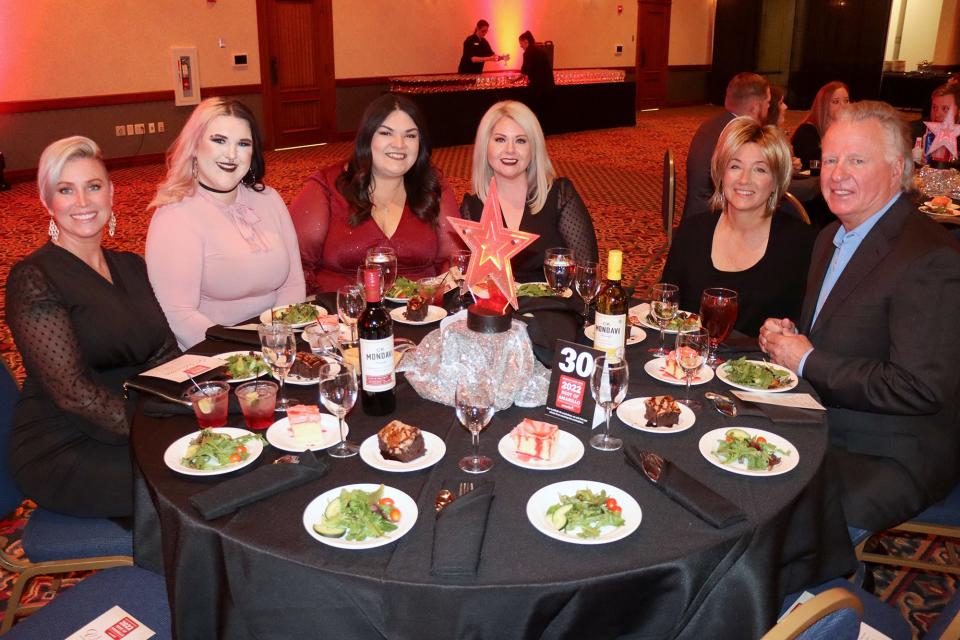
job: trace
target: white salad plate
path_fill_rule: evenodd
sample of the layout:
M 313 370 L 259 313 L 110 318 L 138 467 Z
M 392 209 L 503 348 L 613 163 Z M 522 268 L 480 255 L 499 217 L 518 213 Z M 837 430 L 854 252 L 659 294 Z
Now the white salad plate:
M 380 452 L 378 438 L 376 434 L 369 437 L 361 443 L 359 454 L 362 460 L 375 469 L 390 472 L 408 472 L 427 468 L 437 463 L 445 455 L 446 449 L 444 441 L 436 435 L 424 430 L 420 430 L 424 440 L 425 454 L 407 463 L 394 460 L 385 459 Z
M 634 306 L 628 310 L 628 317 L 636 317 L 638 322 L 643 326 L 657 332 L 661 331 L 658 325 L 650 320 L 651 314 L 651 310 L 650 303 L 645 302 Z M 677 330 L 666 328 L 664 334 L 676 334 Z
M 577 437 L 570 433 L 562 430 L 558 430 L 557 450 L 551 460 L 523 459 L 516 452 L 514 443 L 509 433 L 499 440 L 498 451 L 505 460 L 517 466 L 534 470 L 554 470 L 568 467 L 579 461 L 584 456 L 584 445 Z
M 222 360 L 225 364 L 228 357 L 240 355 L 248 355 L 252 354 L 260 358 L 268 368 L 270 368 L 260 350 L 247 349 L 249 350 L 230 351 L 210 356 Z M 237 379 L 227 378 L 227 382 L 234 383 L 240 383 L 256 379 L 258 376 L 249 376 Z M 264 373 L 263 376 L 273 375 L 271 373 Z
M 637 344 L 645 340 L 647 334 L 644 330 L 638 327 L 632 325 L 628 328 L 630 329 L 630 334 L 626 341 L 626 345 L 628 346 Z M 595 334 L 595 325 L 590 325 L 584 328 L 584 333 L 587 339 L 594 340 Z
M 318 442 L 303 444 L 295 441 L 290 427 L 289 418 L 285 417 L 273 423 L 267 430 L 265 435 L 268 442 L 276 448 L 290 452 L 303 452 L 309 450 L 324 450 L 340 442 L 340 435 L 337 417 L 330 414 L 320 413 L 320 419 L 323 436 Z M 349 434 L 349 425 L 344 421 L 344 439 Z
M 676 378 L 666 372 L 665 366 L 666 362 L 666 356 L 653 359 L 645 363 L 644 370 L 652 377 L 660 381 L 676 385 L 686 385 L 686 381 L 681 378 Z M 695 386 L 707 383 L 714 378 L 714 371 L 704 363 L 691 381 L 691 386 Z
M 786 473 L 795 468 L 799 462 L 799 452 L 788 440 L 774 433 L 758 429 L 741 429 L 756 437 L 762 436 L 771 444 L 789 453 L 780 456 L 781 462 L 771 470 L 749 470 L 745 463 L 739 461 L 727 464 L 721 462 L 716 453 L 719 442 L 725 439 L 727 431 L 732 427 L 724 427 L 707 432 L 700 438 L 698 446 L 701 453 L 711 464 L 731 473 L 748 476 L 774 476 Z
M 405 315 L 406 307 L 398 307 L 391 310 L 390 315 L 394 321 L 410 325 L 423 325 L 432 323 L 441 320 L 447 316 L 447 311 L 441 307 L 433 305 L 429 305 L 427 314 L 424 320 L 414 321 L 407 319 Z
M 679 423 L 668 427 L 649 427 L 645 418 L 646 408 L 645 403 L 648 397 L 637 397 L 626 401 L 619 405 L 616 411 L 618 418 L 628 426 L 641 431 L 657 434 L 666 434 L 677 433 L 687 430 L 695 424 L 695 413 L 684 404 L 677 402 L 680 410 Z
M 293 305 L 285 305 L 263 311 L 259 317 L 261 323 L 267 324 L 273 321 L 273 313 L 282 311 Z M 308 321 L 301 323 L 291 323 L 290 326 L 295 329 L 301 329 L 316 322 L 315 318 Z M 312 304 L 317 316 L 324 316 L 328 314 L 324 307 L 314 304 Z
M 544 281 L 536 281 L 538 282 L 520 283 L 515 284 L 518 288 L 525 284 L 532 285 L 540 285 L 549 288 L 549 284 Z M 572 289 L 568 287 L 558 297 L 564 298 L 568 298 L 572 297 L 573 293 Z M 518 297 L 528 297 L 530 296 L 522 296 L 518 290 Z M 551 297 L 549 296 L 542 296 L 545 297 Z
M 401 518 L 397 529 L 377 538 L 370 538 L 360 541 L 347 540 L 345 536 L 341 538 L 324 537 L 314 531 L 313 525 L 321 523 L 325 511 L 329 503 L 340 496 L 341 491 L 361 489 L 368 492 L 375 492 L 380 485 L 376 484 L 352 484 L 335 488 L 325 492 L 314 499 L 306 506 L 303 515 L 303 524 L 309 535 L 320 542 L 333 547 L 350 550 L 375 548 L 394 542 L 406 534 L 413 528 L 418 516 L 418 510 L 416 504 L 410 496 L 400 490 L 384 485 L 383 497 L 393 498 L 396 507 L 401 511 Z
M 610 543 L 627 537 L 639 527 L 642 517 L 642 511 L 636 500 L 630 495 L 614 486 L 596 481 L 580 480 L 569 480 L 555 483 L 542 488 L 534 493 L 527 502 L 526 510 L 528 519 L 535 528 L 546 536 L 565 542 L 584 545 L 594 545 Z M 575 532 L 568 533 L 556 529 L 550 521 L 547 511 L 550 506 L 559 503 L 561 495 L 571 496 L 581 489 L 588 489 L 596 493 L 606 490 L 606 495 L 615 499 L 622 509 L 622 516 L 625 522 L 621 527 L 605 527 L 597 538 L 578 538 Z
M 186 466 L 181 462 L 191 441 L 201 433 L 198 431 L 182 437 L 173 442 L 166 450 L 163 457 L 164 462 L 171 470 L 185 475 L 198 476 L 209 476 L 226 474 L 245 467 L 251 464 L 259 457 L 263 450 L 263 443 L 258 439 L 252 439 L 243 444 L 247 447 L 249 456 L 246 460 L 236 463 L 224 465 L 208 470 L 198 470 Z M 213 432 L 225 434 L 233 438 L 238 438 L 244 436 L 253 435 L 253 432 L 244 429 L 232 427 L 213 428 Z
M 404 297 L 384 296 L 384 300 L 394 303 L 401 304 L 405 304 L 409 301 L 409 297 Z M 443 295 L 457 287 L 456 283 L 449 278 L 447 278 L 442 288 Z M 437 276 L 438 280 L 444 276 Z
M 790 376 L 790 381 L 786 384 L 776 388 L 770 389 L 764 389 L 752 387 L 734 382 L 729 378 L 729 373 L 726 371 L 727 363 L 719 365 L 716 370 L 716 374 L 719 379 L 732 387 L 742 390 L 761 393 L 775 393 L 788 391 L 795 388 L 798 384 L 798 378 L 796 374 L 784 367 L 757 360 L 745 360 L 749 363 L 769 367 L 779 372 L 788 373 Z

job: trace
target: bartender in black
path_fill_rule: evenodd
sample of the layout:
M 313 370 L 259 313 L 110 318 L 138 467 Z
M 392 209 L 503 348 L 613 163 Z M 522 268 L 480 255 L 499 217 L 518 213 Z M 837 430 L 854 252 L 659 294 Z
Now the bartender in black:
M 489 29 L 489 22 L 481 19 L 477 23 L 474 33 L 467 37 L 464 42 L 462 55 L 458 69 L 458 73 L 465 74 L 478 74 L 483 72 L 483 64 L 488 61 L 509 60 L 509 55 L 497 56 L 493 51 L 485 37 Z

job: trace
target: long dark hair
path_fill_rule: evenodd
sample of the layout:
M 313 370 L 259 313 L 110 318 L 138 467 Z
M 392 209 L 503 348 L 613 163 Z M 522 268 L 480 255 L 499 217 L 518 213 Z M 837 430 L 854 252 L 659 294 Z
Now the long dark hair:
M 408 205 L 417 218 L 436 227 L 439 216 L 439 206 L 441 190 L 439 176 L 430 161 L 432 150 L 422 112 L 412 101 L 402 96 L 385 94 L 372 102 L 364 112 L 355 141 L 353 153 L 344 172 L 339 175 L 336 181 L 336 188 L 348 202 L 353 212 L 348 223 L 355 228 L 371 216 L 370 186 L 373 180 L 371 143 L 373 137 L 386 118 L 395 110 L 401 110 L 411 118 L 419 131 L 419 151 L 414 164 L 403 176 Z

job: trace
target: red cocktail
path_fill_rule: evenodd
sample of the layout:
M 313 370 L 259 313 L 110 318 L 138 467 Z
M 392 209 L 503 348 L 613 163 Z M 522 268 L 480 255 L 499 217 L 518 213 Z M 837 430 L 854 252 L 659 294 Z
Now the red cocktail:
M 225 382 L 204 382 L 199 384 L 189 392 L 188 396 L 191 401 L 200 428 L 213 428 L 225 426 L 227 422 L 229 385 Z
M 271 426 L 274 421 L 278 385 L 269 381 L 253 381 L 239 386 L 235 391 L 248 428 L 252 430 L 262 430 Z
M 706 363 L 713 368 L 724 362 L 717 357 L 717 348 L 730 334 L 737 318 L 738 310 L 738 296 L 736 291 L 723 288 L 708 288 L 702 294 L 700 311 L 702 326 L 709 332 L 710 354 Z

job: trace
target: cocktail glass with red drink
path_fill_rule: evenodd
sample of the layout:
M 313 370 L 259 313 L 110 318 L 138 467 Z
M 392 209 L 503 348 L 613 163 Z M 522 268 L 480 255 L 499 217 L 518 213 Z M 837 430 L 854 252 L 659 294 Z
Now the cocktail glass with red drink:
M 212 428 L 221 427 L 227 424 L 229 384 L 225 382 L 213 381 L 209 382 L 201 382 L 187 393 L 192 405 L 200 428 Z
M 702 326 L 709 332 L 710 352 L 706 364 L 714 369 L 724 361 L 717 357 L 717 348 L 730 334 L 737 318 L 738 310 L 738 295 L 736 291 L 724 288 L 708 288 L 702 292 L 700 313 Z
M 270 381 L 260 380 L 246 383 L 238 387 L 235 392 L 249 430 L 264 430 L 273 424 L 277 397 L 278 385 Z

